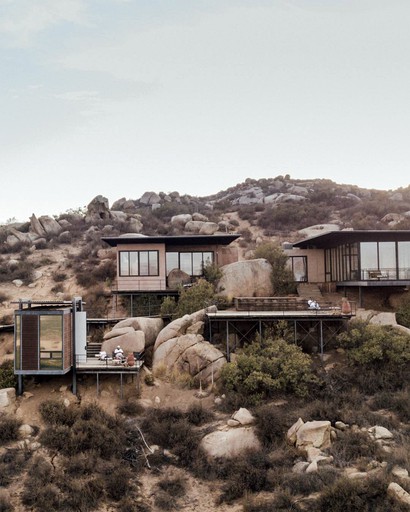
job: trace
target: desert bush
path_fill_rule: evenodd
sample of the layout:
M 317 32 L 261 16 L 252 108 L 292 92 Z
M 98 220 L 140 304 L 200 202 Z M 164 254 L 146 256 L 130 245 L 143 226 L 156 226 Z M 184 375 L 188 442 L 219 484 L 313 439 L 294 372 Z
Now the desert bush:
M 217 264 L 213 263 L 207 263 L 203 268 L 203 275 L 205 280 L 213 285 L 215 290 L 215 288 L 218 282 L 221 278 L 223 274 L 221 269 L 219 268 Z
M 7 388 L 16 387 L 16 378 L 14 374 L 14 364 L 12 360 L 5 360 L 0 365 L 0 389 Z
M 268 236 L 278 231 L 292 231 L 309 225 L 325 223 L 328 222 L 331 207 L 325 208 L 321 204 L 320 206 L 309 202 L 293 203 L 289 204 L 284 204 L 274 207 L 265 209 L 258 218 L 257 225 L 264 229 L 265 234 Z
M 64 471 L 70 476 L 78 478 L 84 476 L 93 474 L 96 468 L 97 462 L 97 455 L 91 452 L 86 454 L 84 453 L 74 454 L 66 458 L 64 464 Z
M 257 408 L 253 413 L 256 418 L 256 433 L 263 446 L 270 448 L 278 445 L 283 442 L 285 433 L 289 427 L 286 417 L 281 409 L 272 405 L 264 405 Z
M 60 293 L 64 293 L 64 284 L 62 283 L 58 283 L 51 288 L 51 292 L 56 293 L 54 294 Z
M 387 496 L 387 488 L 388 482 L 382 478 L 369 478 L 361 480 L 349 480 L 341 477 L 332 485 L 324 489 L 315 505 L 317 512 L 327 512 L 330 510 L 334 512 L 400 512 L 406 510 L 403 506 L 393 503 Z
M 22 424 L 21 420 L 14 417 L 8 416 L 2 416 L 0 419 L 0 446 L 16 440 L 19 438 L 19 428 Z
M 52 275 L 54 282 L 59 283 L 64 282 L 67 278 L 67 274 L 64 272 L 59 271 L 55 271 Z
M 281 296 L 296 292 L 295 289 L 294 277 L 291 270 L 287 266 L 288 257 L 286 255 L 280 247 L 271 242 L 267 242 L 258 246 L 254 252 L 254 258 L 264 258 L 272 265 L 271 281 L 274 295 Z
M 257 500 L 248 498 L 244 503 L 243 512 L 298 512 L 302 510 L 298 504 L 296 499 L 289 493 L 285 491 L 278 491 L 273 499 L 266 500 L 258 499 Z
M 401 300 L 396 312 L 396 317 L 397 323 L 404 326 L 408 328 L 410 327 L 410 298 L 407 293 Z
M 333 484 L 338 477 L 339 473 L 336 468 L 321 468 L 319 472 L 313 473 L 287 473 L 281 483 L 281 489 L 283 489 L 292 495 L 307 495 L 322 491 L 324 489 L 328 486 Z
M 52 426 L 63 425 L 71 427 L 75 422 L 77 418 L 77 411 L 70 407 L 66 407 L 62 401 L 50 399 L 43 402 L 39 405 L 39 411 L 42 418 L 45 423 Z
M 410 390 L 405 388 L 404 390 L 394 393 L 386 391 L 383 391 L 375 395 L 372 400 L 372 407 L 378 409 L 387 409 L 394 412 L 398 416 L 401 421 L 406 422 L 410 422 Z
M 31 453 L 28 449 L 23 451 L 18 449 L 9 449 L 0 456 L 0 487 L 7 487 L 15 476 L 21 474 L 25 469 L 31 457 Z
M 170 296 L 166 296 L 162 301 L 160 309 L 160 313 L 161 317 L 174 317 L 176 312 L 177 306 L 177 304 L 175 298 Z
M 141 415 L 144 411 L 144 410 L 143 406 L 142 406 L 136 402 L 132 401 L 122 401 L 117 407 L 117 409 L 118 413 L 127 416 L 136 416 Z
M 84 295 L 84 298 L 86 303 L 84 307 L 90 317 L 101 318 L 106 318 L 109 305 L 110 297 L 110 293 L 101 285 L 97 285 L 88 289 Z
M 179 464 L 183 466 L 189 466 L 195 458 L 199 442 L 198 434 L 194 431 L 192 426 L 187 420 L 185 414 L 176 409 L 165 409 L 150 411 L 143 420 L 141 427 L 144 433 L 146 432 L 151 442 L 155 444 L 158 444 L 164 448 L 169 449 L 179 458 Z
M 370 325 L 355 320 L 347 331 L 338 336 L 338 341 L 342 347 L 346 349 L 349 367 L 346 371 L 348 375 L 348 386 L 356 385 L 365 392 L 373 394 L 382 390 L 395 390 L 404 388 L 409 383 L 410 373 L 410 336 L 389 326 Z
M 227 364 L 223 367 L 221 375 L 223 386 L 229 391 L 234 391 L 244 396 L 251 397 L 255 403 L 272 396 L 278 392 L 282 392 L 304 396 L 308 394 L 310 386 L 316 383 L 318 379 L 314 376 L 311 366 L 311 358 L 302 352 L 299 346 L 288 344 L 285 340 L 269 338 L 261 340 L 257 337 L 252 343 L 244 347 L 237 355 L 235 361 Z
M 131 484 L 132 474 L 130 468 L 124 465 L 117 465 L 114 467 L 107 467 L 104 476 L 104 482 L 107 495 L 110 499 L 117 502 L 128 495 L 132 488 Z
M 214 289 L 212 284 L 203 279 L 199 279 L 192 287 L 186 289 L 182 289 L 180 295 L 175 313 L 177 317 L 181 317 L 186 314 L 190 314 L 209 306 L 214 303 L 216 299 Z
M 10 498 L 5 492 L 1 492 L 0 495 L 0 512 L 12 512 L 14 511 L 14 507 L 11 503 Z
M 186 479 L 180 475 L 170 475 L 159 480 L 156 486 L 157 488 L 154 501 L 156 506 L 163 510 L 172 510 L 178 508 L 178 499 L 185 495 L 187 486 Z
M 11 282 L 16 279 L 22 280 L 26 284 L 30 283 L 32 279 L 34 268 L 34 264 L 30 261 L 20 256 L 20 259 L 15 267 L 10 268 L 4 265 L 0 265 L 0 282 Z
M 186 417 L 188 422 L 196 426 L 200 426 L 213 420 L 215 416 L 214 416 L 213 412 L 209 410 L 204 408 L 200 403 L 195 403 L 190 405 L 186 413 Z
M 348 466 L 362 458 L 369 459 L 381 459 L 382 452 L 380 448 L 368 434 L 360 431 L 345 430 L 347 431 L 338 431 L 338 436 L 329 449 L 329 453 L 334 457 L 334 462 L 337 467 L 344 467 Z
M 0 291 L 0 303 L 7 301 L 11 298 L 10 297 L 7 293 Z
M 222 493 L 219 499 L 220 502 L 231 502 L 250 492 L 258 492 L 264 490 L 268 481 L 267 476 L 268 470 L 271 466 L 268 457 L 264 452 L 254 451 L 250 451 L 241 457 L 231 460 L 229 464 L 228 476 L 222 487 Z

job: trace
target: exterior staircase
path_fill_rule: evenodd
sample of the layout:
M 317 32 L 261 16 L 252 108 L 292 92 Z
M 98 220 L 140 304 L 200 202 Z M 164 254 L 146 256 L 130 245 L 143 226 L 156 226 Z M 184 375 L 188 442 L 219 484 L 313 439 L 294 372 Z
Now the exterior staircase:
M 307 300 L 311 298 L 312 299 L 320 303 L 321 300 L 323 300 L 323 296 L 321 291 L 318 285 L 317 284 L 303 283 L 299 283 L 297 287 L 297 291 L 299 296 L 300 297 Z
M 101 343 L 89 342 L 88 344 L 87 342 L 86 353 L 87 358 L 92 358 L 99 354 L 101 350 Z

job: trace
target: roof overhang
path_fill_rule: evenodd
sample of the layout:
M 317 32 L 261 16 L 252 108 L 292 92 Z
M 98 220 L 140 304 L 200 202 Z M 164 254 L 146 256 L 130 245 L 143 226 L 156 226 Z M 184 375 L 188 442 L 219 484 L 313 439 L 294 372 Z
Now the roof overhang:
M 364 242 L 397 241 L 410 241 L 410 230 L 348 230 L 344 231 L 332 231 L 319 235 L 294 243 L 292 247 L 303 249 L 324 249 L 350 243 Z
M 125 235 L 117 237 L 103 237 L 102 240 L 112 247 L 115 247 L 119 245 L 126 245 L 161 244 L 176 246 L 180 246 L 221 245 L 225 246 L 230 244 L 241 236 L 240 234 L 223 234 L 219 235 L 192 235 L 170 236 L 153 236 L 131 235 Z

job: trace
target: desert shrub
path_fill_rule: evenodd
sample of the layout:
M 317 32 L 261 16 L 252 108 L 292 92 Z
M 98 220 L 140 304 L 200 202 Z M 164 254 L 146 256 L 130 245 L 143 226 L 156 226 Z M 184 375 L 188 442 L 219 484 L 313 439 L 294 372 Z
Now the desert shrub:
M 338 436 L 329 449 L 329 453 L 333 456 L 335 465 L 339 467 L 345 467 L 362 458 L 371 459 L 381 458 L 381 449 L 370 437 L 366 432 L 347 430 L 345 431 L 338 431 Z
M 24 483 L 23 491 L 21 497 L 22 503 L 38 511 L 51 510 L 59 510 L 61 505 L 60 490 L 53 481 L 53 466 L 41 457 L 35 457 L 32 462 L 30 469 Z
M 84 298 L 86 303 L 84 308 L 87 312 L 88 316 L 97 318 L 101 318 L 106 317 L 109 305 L 110 297 L 110 293 L 101 285 L 90 287 L 84 295 Z
M 176 409 L 165 409 L 150 411 L 143 420 L 141 427 L 144 433 L 146 433 L 152 443 L 158 444 L 164 448 L 169 449 L 179 458 L 179 463 L 184 466 L 189 466 L 195 458 L 198 447 L 199 439 L 198 434 L 194 431 L 192 426 L 187 420 L 184 413 Z
M 56 426 L 59 425 L 72 426 L 77 418 L 77 411 L 70 407 L 66 407 L 62 401 L 49 399 L 43 402 L 39 405 L 39 411 L 42 418 L 44 422 L 48 425 Z
M 187 480 L 180 475 L 171 475 L 165 477 L 158 481 L 154 500 L 156 506 L 163 510 L 170 510 L 178 508 L 178 499 L 186 494 Z
M 281 484 L 281 488 L 285 490 L 290 494 L 295 495 L 307 495 L 321 491 L 328 486 L 334 483 L 340 473 L 334 468 L 324 469 L 323 467 L 319 472 L 313 473 L 287 473 Z
M 271 466 L 268 457 L 264 452 L 254 451 L 250 451 L 241 457 L 231 460 L 229 464 L 228 476 L 222 488 L 222 493 L 219 499 L 220 502 L 231 502 L 250 492 L 258 492 L 264 490 L 268 481 L 267 476 L 268 470 Z
M 60 491 L 61 510 L 80 510 L 86 512 L 100 509 L 99 505 L 104 495 L 104 481 L 102 477 L 97 474 L 86 480 L 74 479 L 64 479 L 64 477 L 56 478 L 56 484 Z
M 16 266 L 10 268 L 5 265 L 0 265 L 0 282 L 11 282 L 16 279 L 22 280 L 26 284 L 31 282 L 33 274 L 34 268 L 34 264 L 30 261 L 20 256 L 20 260 Z
M 146 373 L 144 377 L 144 383 L 149 386 L 153 386 L 155 383 L 154 375 L 151 373 Z
M 2 492 L 0 494 L 0 512 L 12 512 L 14 511 L 14 507 L 11 503 L 9 496 L 6 493 Z
M 53 425 L 46 429 L 41 432 L 40 437 L 40 442 L 45 446 L 51 450 L 55 451 L 60 452 L 65 455 L 76 454 L 76 449 L 70 425 L 58 425 Z
M 298 346 L 289 344 L 285 340 L 269 338 L 260 340 L 256 338 L 252 343 L 244 347 L 237 355 L 235 361 L 227 364 L 223 367 L 221 375 L 223 386 L 229 391 L 235 391 L 241 395 L 251 397 L 255 403 L 272 396 L 278 392 L 282 392 L 304 396 L 308 394 L 310 386 L 318 381 L 312 370 L 310 357 L 302 352 Z
M 370 325 L 360 321 L 352 322 L 348 330 L 338 336 L 339 343 L 346 349 L 349 366 L 347 372 L 349 376 L 349 388 L 354 384 L 367 393 L 373 393 L 383 390 L 403 389 L 409 381 L 410 373 L 410 336 L 388 326 Z
M 199 279 L 192 287 L 186 289 L 182 289 L 175 313 L 177 317 L 181 317 L 186 314 L 190 314 L 209 306 L 215 302 L 215 293 L 212 284 L 203 279 Z
M 57 271 L 52 274 L 52 277 L 54 281 L 54 282 L 59 283 L 63 282 L 67 279 L 67 275 L 65 272 Z
M 383 391 L 375 395 L 372 400 L 372 407 L 379 409 L 387 409 L 396 413 L 400 420 L 404 422 L 410 422 L 410 390 L 406 389 L 395 393 L 392 393 L 387 391 Z
M 112 468 L 108 467 L 106 471 L 105 470 L 104 480 L 106 492 L 109 498 L 115 501 L 119 501 L 130 493 L 131 489 L 131 483 L 132 473 L 129 467 L 122 465 L 118 465 Z
M 199 426 L 211 421 L 214 419 L 214 415 L 211 410 L 204 409 L 200 403 L 199 404 L 193 403 L 188 409 L 186 415 L 188 422 L 196 426 Z
M 64 466 L 64 470 L 67 474 L 77 478 L 81 476 L 91 475 L 95 471 L 97 462 L 97 455 L 92 453 L 83 453 L 75 454 L 68 456 L 65 460 Z
M 56 293 L 54 294 L 60 293 L 64 293 L 64 284 L 62 283 L 58 283 L 51 288 L 51 292 Z
M 175 298 L 170 296 L 166 296 L 162 301 L 160 309 L 160 313 L 161 317 L 174 317 L 177 308 L 177 304 Z
M 396 319 L 398 323 L 408 328 L 410 327 L 410 298 L 407 293 L 401 300 L 396 312 Z
M 143 406 L 142 406 L 136 402 L 130 401 L 122 401 L 117 407 L 117 411 L 121 414 L 127 416 L 136 416 L 141 415 L 144 411 L 144 410 Z
M 21 420 L 14 417 L 2 416 L 0 419 L 0 444 L 3 445 L 16 440 L 19 438 L 19 428 L 22 424 Z
M 272 265 L 271 281 L 274 295 L 281 296 L 296 292 L 295 291 L 294 277 L 292 272 L 287 265 L 288 258 L 280 247 L 270 242 L 268 242 L 258 246 L 254 252 L 254 258 L 264 258 Z
M 27 450 L 22 451 L 17 449 L 9 449 L 0 456 L 0 487 L 7 487 L 15 476 L 20 474 L 24 471 L 31 456 L 31 452 Z
M 9 295 L 7 293 L 0 291 L 0 303 L 7 301 L 10 299 Z
M 14 374 L 14 364 L 12 360 L 6 360 L 0 364 L 0 389 L 7 388 L 16 387 L 16 378 Z
M 298 504 L 296 499 L 289 493 L 285 491 L 278 491 L 273 499 L 265 500 L 260 499 L 254 500 L 248 498 L 244 503 L 243 512 L 298 512 L 302 510 Z
M 253 414 L 256 418 L 256 433 L 263 446 L 270 448 L 283 442 L 285 433 L 289 426 L 287 423 L 287 419 L 282 410 L 275 406 L 271 405 L 263 405 L 256 409 Z
M 213 263 L 207 263 L 203 268 L 203 275 L 206 281 L 210 283 L 214 286 L 214 290 L 215 288 L 217 283 L 221 278 L 223 274 L 221 269 L 219 268 L 217 264 Z
M 391 502 L 386 493 L 388 483 L 382 478 L 369 478 L 361 480 L 350 480 L 342 478 L 331 485 L 324 489 L 315 505 L 317 512 L 327 512 L 330 510 L 334 512 L 400 512 L 406 510 L 403 506 L 398 505 Z
M 331 207 L 325 208 L 321 205 L 314 204 L 307 202 L 283 204 L 270 208 L 266 208 L 258 218 L 257 225 L 264 229 L 266 235 L 271 235 L 279 231 L 290 231 L 310 225 L 324 223 L 328 222 Z

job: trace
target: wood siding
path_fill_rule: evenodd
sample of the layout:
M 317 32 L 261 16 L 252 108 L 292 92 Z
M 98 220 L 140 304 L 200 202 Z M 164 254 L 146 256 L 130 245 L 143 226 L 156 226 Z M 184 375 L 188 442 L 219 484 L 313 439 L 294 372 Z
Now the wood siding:
M 22 338 L 21 343 L 22 362 L 21 369 L 24 370 L 38 370 L 39 352 L 39 337 L 38 333 L 39 329 L 39 319 L 38 315 L 21 315 Z

